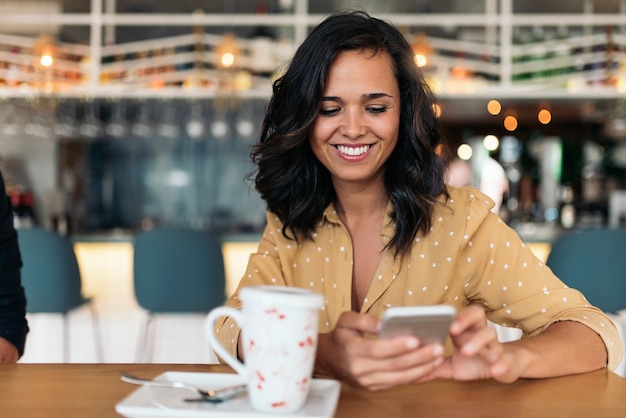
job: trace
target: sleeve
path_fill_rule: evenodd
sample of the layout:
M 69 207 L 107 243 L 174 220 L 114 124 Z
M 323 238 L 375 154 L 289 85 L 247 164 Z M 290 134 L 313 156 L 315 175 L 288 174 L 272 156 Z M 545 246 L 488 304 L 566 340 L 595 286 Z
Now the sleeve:
M 17 233 L 13 225 L 13 215 L 10 200 L 6 195 L 4 181 L 0 173 L 0 336 L 13 344 L 18 349 L 19 355 L 23 355 L 28 326 L 26 319 L 26 302 L 24 290 L 21 284 L 21 269 L 22 263 L 18 243 Z
M 608 367 L 613 370 L 618 366 L 623 355 L 622 343 L 616 325 L 599 309 L 591 305 L 578 290 L 570 288 L 554 275 L 550 269 L 533 254 L 529 247 L 524 244 L 516 232 L 495 215 L 488 212 L 488 207 L 481 207 L 470 210 L 469 220 L 476 219 L 480 221 L 467 223 L 467 234 L 469 238 L 461 254 L 462 272 L 467 298 L 473 302 L 482 304 L 486 308 L 488 319 L 502 325 L 521 329 L 524 337 L 538 334 L 551 324 L 560 321 L 574 321 L 582 323 L 595 331 L 604 341 L 608 354 Z M 474 206 L 482 205 L 478 201 Z
M 241 309 L 241 303 L 238 297 L 239 291 L 242 287 L 261 285 L 286 285 L 282 270 L 277 241 L 282 238 L 282 225 L 275 215 L 269 212 L 267 214 L 267 224 L 261 239 L 256 253 L 251 254 L 248 263 L 246 271 L 238 286 L 237 290 L 227 300 L 226 305 L 237 309 Z M 239 339 L 240 329 L 236 322 L 228 316 L 216 321 L 215 332 L 219 341 L 234 357 L 237 357 L 237 347 Z M 223 359 L 219 359 L 221 363 Z

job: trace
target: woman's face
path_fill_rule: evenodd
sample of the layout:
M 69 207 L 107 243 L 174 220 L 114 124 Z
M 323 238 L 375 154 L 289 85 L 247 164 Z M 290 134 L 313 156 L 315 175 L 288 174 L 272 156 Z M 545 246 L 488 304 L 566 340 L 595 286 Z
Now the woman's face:
M 353 182 L 368 183 L 382 181 L 383 167 L 396 145 L 398 138 L 400 115 L 400 94 L 391 59 L 388 54 L 383 52 L 373 55 L 371 51 L 346 51 L 339 54 L 330 67 L 320 108 L 310 135 L 310 142 L 313 152 L 319 160 L 329 171 L 335 185 L 339 182 Z

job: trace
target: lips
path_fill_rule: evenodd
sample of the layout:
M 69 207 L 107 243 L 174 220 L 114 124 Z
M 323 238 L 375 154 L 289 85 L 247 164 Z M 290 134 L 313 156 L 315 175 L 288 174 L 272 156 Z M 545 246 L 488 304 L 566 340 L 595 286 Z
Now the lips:
M 335 145 L 335 148 L 342 154 L 352 157 L 356 157 L 365 154 L 371 147 L 371 145 L 352 146 L 340 145 Z

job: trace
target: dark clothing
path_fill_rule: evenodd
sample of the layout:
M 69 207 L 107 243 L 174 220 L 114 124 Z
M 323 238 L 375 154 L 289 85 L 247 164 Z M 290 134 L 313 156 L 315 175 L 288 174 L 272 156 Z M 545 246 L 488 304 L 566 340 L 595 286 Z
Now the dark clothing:
M 23 355 L 26 336 L 29 329 L 26 319 L 26 300 L 24 290 L 21 284 L 21 270 L 22 264 L 17 235 L 13 222 L 13 213 L 10 199 L 6 194 L 4 180 L 0 172 L 0 336 L 15 345 L 21 357 Z

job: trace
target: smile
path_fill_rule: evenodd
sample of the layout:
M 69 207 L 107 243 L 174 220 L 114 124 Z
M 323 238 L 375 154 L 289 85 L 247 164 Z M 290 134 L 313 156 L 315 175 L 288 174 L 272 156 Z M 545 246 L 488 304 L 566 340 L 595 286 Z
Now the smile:
M 350 147 L 343 145 L 336 145 L 335 148 L 342 154 L 349 156 L 359 156 L 367 152 L 371 147 L 371 145 L 365 145 L 357 147 Z

